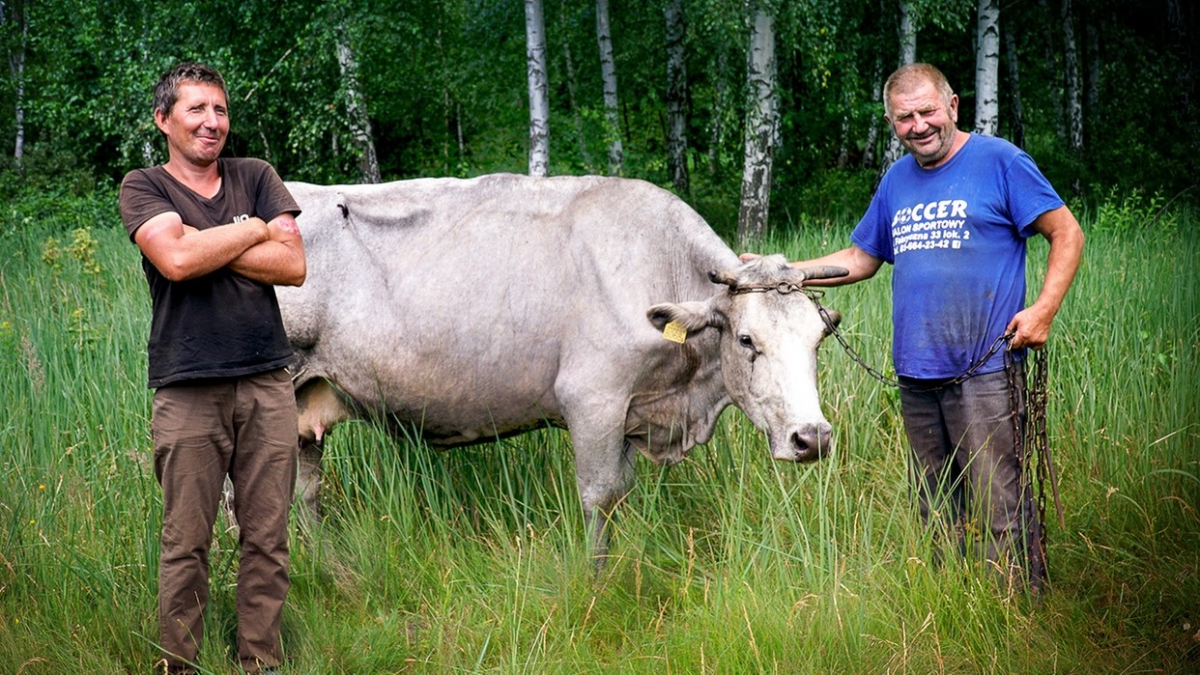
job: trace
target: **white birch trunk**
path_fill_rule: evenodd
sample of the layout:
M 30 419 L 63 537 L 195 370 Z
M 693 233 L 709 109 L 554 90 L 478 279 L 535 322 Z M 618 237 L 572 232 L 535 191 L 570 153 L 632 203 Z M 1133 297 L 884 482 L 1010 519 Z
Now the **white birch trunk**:
M 1000 44 L 999 28 L 1000 11 L 999 0 L 978 0 L 977 43 L 975 82 L 976 98 L 975 133 L 994 137 L 998 130 L 999 104 L 999 60 Z
M 365 98 L 362 93 L 357 73 L 358 67 L 350 42 L 347 28 L 343 20 L 339 26 L 336 49 L 351 139 L 356 151 L 360 154 L 359 166 L 360 182 L 372 184 L 381 182 L 380 170 Z
M 617 79 L 612 44 L 608 7 L 608 0 L 596 0 L 597 38 L 599 48 L 605 110 L 606 132 L 606 140 L 608 147 L 610 175 L 621 175 L 623 168 L 623 149 L 620 130 Z
M 727 57 L 725 50 L 720 50 L 717 56 L 718 63 L 716 81 L 714 85 L 715 97 L 710 118 L 708 156 L 710 173 L 715 177 L 719 176 L 722 169 L 721 154 L 719 150 L 725 138 L 725 127 L 723 123 L 722 111 L 726 109 L 729 88 L 726 83 Z
M 1064 63 L 1069 144 L 1073 152 L 1080 153 L 1083 148 L 1082 117 L 1082 106 L 1077 53 L 1071 0 L 1062 0 L 1062 20 L 1064 43 Z
M 767 231 L 773 163 L 774 144 L 778 136 L 777 122 L 775 38 L 773 17 L 760 5 L 753 10 L 747 77 L 749 95 L 745 136 L 745 155 L 738 225 L 738 240 L 743 247 L 762 240 Z
M 909 0 L 900 0 L 899 5 L 900 16 L 899 23 L 900 56 L 899 61 L 900 66 L 916 63 L 917 39 L 917 30 L 914 23 Z
M 24 119 L 25 115 L 24 103 L 25 87 L 25 77 L 24 73 L 28 38 L 28 3 L 22 3 L 17 9 L 18 16 L 10 20 L 19 21 L 20 37 L 15 49 L 11 49 L 8 54 L 10 69 L 15 87 L 15 102 L 14 109 L 15 123 L 14 146 L 14 161 L 18 170 L 22 169 L 25 137 Z M 0 2 L 0 27 L 8 20 L 3 2 Z
M 686 109 L 687 105 L 687 79 L 684 40 L 685 28 L 682 0 L 667 0 L 665 12 L 666 26 L 667 70 L 668 150 L 668 172 L 676 192 L 681 195 L 689 195 L 690 187 L 687 159 Z
M 1185 11 L 1185 4 L 1190 7 L 1194 16 L 1195 9 L 1192 0 L 1167 0 L 1167 17 L 1172 45 L 1175 52 L 1180 55 L 1187 54 L 1193 38 L 1189 25 L 1188 15 Z M 1177 97 L 1186 117 L 1195 105 L 1193 98 L 1193 85 L 1194 59 L 1182 58 L 1175 70 Z M 1200 137 L 1193 140 L 1193 147 L 1200 146 Z
M 839 138 L 839 149 L 836 161 L 836 166 L 839 170 L 845 168 L 849 162 L 849 149 L 848 145 L 851 128 L 851 123 L 849 114 L 843 114 L 841 118 Z M 849 104 L 848 97 L 843 97 L 843 108 L 848 109 Z
M 912 12 L 908 0 L 899 0 L 899 6 L 900 16 L 898 33 L 900 48 L 899 66 L 905 66 L 916 62 L 916 52 L 917 30 L 913 20 Z M 879 175 L 881 177 L 903 154 L 903 147 L 894 133 L 889 133 L 887 146 Z
M 543 7 L 542 0 L 525 0 L 527 43 L 527 70 L 530 105 L 530 151 L 529 172 L 530 176 L 543 177 L 548 176 L 549 148 L 549 126 L 548 77 L 546 65 L 546 46 Z

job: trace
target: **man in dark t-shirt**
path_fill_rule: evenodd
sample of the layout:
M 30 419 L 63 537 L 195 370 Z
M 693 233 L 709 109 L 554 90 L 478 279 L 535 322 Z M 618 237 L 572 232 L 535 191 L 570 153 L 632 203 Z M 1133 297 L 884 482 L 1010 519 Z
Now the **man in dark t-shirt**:
M 155 389 L 152 418 L 155 472 L 163 491 L 159 600 L 160 639 L 168 673 L 194 672 L 203 636 L 203 616 L 208 596 L 208 551 L 225 476 L 234 486 L 234 511 L 242 533 L 237 595 L 239 662 L 248 674 L 273 670 L 281 663 L 280 618 L 289 586 L 287 517 L 294 489 L 298 447 L 295 396 L 286 368 L 293 356 L 281 319 L 273 285 L 301 285 L 307 275 L 302 241 L 295 219 L 300 210 L 271 166 L 259 160 L 219 158 L 229 129 L 226 88 L 220 73 L 202 64 L 182 63 L 163 75 L 154 91 L 154 119 L 168 143 L 169 161 L 164 165 L 132 171 L 124 179 L 119 196 L 122 217 L 132 241 L 139 247 L 152 301 L 148 382 Z

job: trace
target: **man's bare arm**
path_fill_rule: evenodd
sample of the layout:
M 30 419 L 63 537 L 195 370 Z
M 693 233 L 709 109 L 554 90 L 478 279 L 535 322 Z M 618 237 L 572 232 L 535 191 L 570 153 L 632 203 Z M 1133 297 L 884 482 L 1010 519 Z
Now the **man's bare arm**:
M 165 212 L 150 218 L 135 231 L 134 241 L 150 261 L 167 279 L 177 282 L 200 277 L 226 266 L 253 247 L 267 241 L 271 234 L 267 223 L 258 218 L 200 231 L 184 225 L 178 212 Z
M 303 241 L 294 217 L 287 212 L 272 219 L 267 225 L 270 234 L 269 239 L 250 248 L 230 263 L 230 269 L 248 278 L 264 283 L 275 285 L 300 286 L 306 278 L 306 262 Z
M 1050 244 L 1045 280 L 1040 293 L 1034 303 L 1014 316 L 1007 328 L 1007 332 L 1015 332 L 1011 348 L 1029 347 L 1036 349 L 1042 347 L 1048 339 L 1052 323 L 1073 280 L 1081 261 L 1084 244 L 1084 235 L 1076 219 L 1065 205 L 1041 215 L 1033 224 L 1036 230 L 1048 240 Z
M 851 284 L 873 277 L 883 264 L 882 260 L 867 253 L 856 245 L 852 245 L 844 249 L 814 259 L 789 263 L 792 267 L 801 268 L 825 266 L 843 267 L 849 271 L 849 275 L 843 277 L 811 280 L 805 281 L 805 285 L 820 286 L 837 286 Z
M 883 261 L 870 255 L 855 245 L 846 248 L 824 256 L 810 260 L 789 262 L 789 265 L 796 268 L 806 268 L 824 266 L 832 266 L 845 268 L 849 271 L 849 275 L 844 277 L 823 279 L 806 280 L 805 285 L 820 286 L 840 286 L 871 278 L 881 266 Z M 756 253 L 742 253 L 739 257 L 744 262 L 759 257 Z

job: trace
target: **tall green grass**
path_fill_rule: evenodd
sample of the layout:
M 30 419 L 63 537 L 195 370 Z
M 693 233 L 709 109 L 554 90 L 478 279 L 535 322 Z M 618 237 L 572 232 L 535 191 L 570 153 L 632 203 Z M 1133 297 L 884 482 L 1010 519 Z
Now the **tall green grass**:
M 670 470 L 639 460 L 637 484 L 621 508 L 608 567 L 593 575 L 583 533 L 568 435 L 543 430 L 507 441 L 441 453 L 360 422 L 340 426 L 326 444 L 325 527 L 293 539 L 293 586 L 285 616 L 285 643 L 294 673 L 494 672 L 1067 673 L 1184 672 L 1200 669 L 1200 414 L 1200 298 L 1197 291 L 1198 221 L 1185 212 L 1166 233 L 1107 222 L 1121 211 L 1082 212 L 1089 237 L 1086 260 L 1053 332 L 1050 355 L 1050 432 L 1065 505 L 1065 527 L 1050 523 L 1051 590 L 1036 604 L 966 561 L 930 566 L 932 544 L 917 522 L 907 485 L 903 433 L 895 391 L 874 381 L 832 341 L 822 348 L 821 387 L 827 416 L 835 426 L 836 454 L 816 465 L 771 462 L 764 438 L 735 410 L 727 411 L 712 441 Z M 78 235 L 79 223 L 47 219 L 0 232 L 0 496 L 0 673 L 145 673 L 154 671 L 160 494 L 149 465 L 149 393 L 144 384 L 148 301 L 136 251 L 110 214 Z M 890 362 L 890 287 L 886 267 L 875 281 L 828 291 L 824 302 L 844 313 L 844 332 L 867 361 L 883 368 Z M 234 673 L 236 539 L 222 524 L 212 559 L 212 592 L 202 664 L 209 673 Z M 801 235 L 765 245 L 799 259 L 845 245 L 848 224 L 808 226 Z M 1031 248 L 1031 289 L 1037 289 L 1046 247 Z

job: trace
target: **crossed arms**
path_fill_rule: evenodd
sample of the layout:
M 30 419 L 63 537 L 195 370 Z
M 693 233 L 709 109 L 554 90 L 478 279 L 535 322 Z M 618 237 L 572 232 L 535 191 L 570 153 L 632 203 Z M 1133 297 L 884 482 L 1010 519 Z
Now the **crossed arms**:
M 197 278 L 224 267 L 250 279 L 266 284 L 299 286 L 305 281 L 306 266 L 302 239 L 294 217 L 286 212 L 267 222 L 256 216 L 241 222 L 200 230 L 185 224 L 177 212 L 164 212 L 146 221 L 134 234 L 134 241 L 155 267 L 168 279 L 175 282 Z

